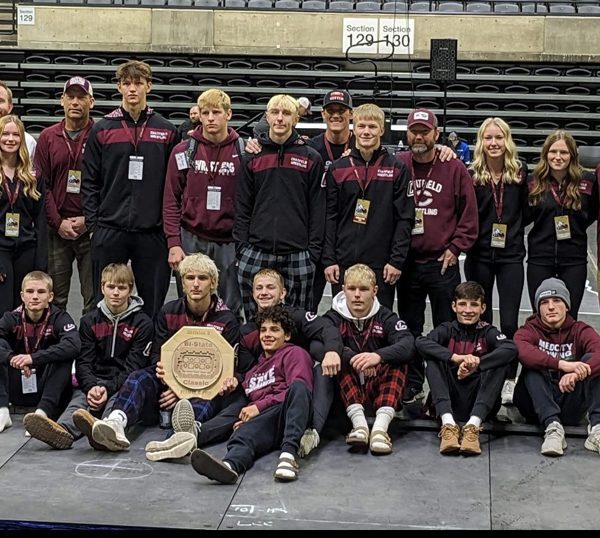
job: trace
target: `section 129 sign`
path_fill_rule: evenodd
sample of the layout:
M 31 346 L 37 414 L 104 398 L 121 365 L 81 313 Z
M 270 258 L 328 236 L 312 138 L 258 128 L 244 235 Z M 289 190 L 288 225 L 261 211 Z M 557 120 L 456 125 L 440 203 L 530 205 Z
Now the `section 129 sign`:
M 343 18 L 343 35 L 342 52 L 352 54 L 380 54 L 409 55 L 414 53 L 414 19 L 362 18 Z

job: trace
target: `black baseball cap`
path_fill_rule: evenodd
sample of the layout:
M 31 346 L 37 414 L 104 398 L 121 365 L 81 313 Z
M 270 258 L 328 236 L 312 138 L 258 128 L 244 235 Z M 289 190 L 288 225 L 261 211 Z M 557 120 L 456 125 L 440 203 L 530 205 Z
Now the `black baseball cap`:
M 330 90 L 325 96 L 322 107 L 324 108 L 329 105 L 334 104 L 339 104 L 344 106 L 352 110 L 352 99 L 350 95 L 347 91 L 343 90 Z

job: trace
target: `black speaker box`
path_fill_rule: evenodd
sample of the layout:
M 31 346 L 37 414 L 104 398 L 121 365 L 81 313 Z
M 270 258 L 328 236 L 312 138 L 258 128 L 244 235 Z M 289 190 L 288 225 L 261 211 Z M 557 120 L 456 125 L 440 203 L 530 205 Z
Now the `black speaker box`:
M 457 39 L 431 39 L 430 59 L 431 75 L 431 80 L 442 81 L 456 81 L 456 75 L 457 45 Z

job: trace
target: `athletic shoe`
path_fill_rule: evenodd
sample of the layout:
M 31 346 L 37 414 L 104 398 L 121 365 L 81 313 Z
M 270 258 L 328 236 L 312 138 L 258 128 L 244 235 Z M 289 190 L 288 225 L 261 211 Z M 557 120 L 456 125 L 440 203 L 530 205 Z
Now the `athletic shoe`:
M 596 452 L 600 453 L 600 428 L 598 428 L 593 432 L 591 426 L 588 426 L 588 436 L 586 440 L 584 445 L 586 449 Z
M 94 441 L 111 451 L 120 451 L 127 450 L 131 444 L 125 435 L 123 424 L 117 420 L 108 418 L 103 420 L 99 420 L 94 423 L 92 427 L 92 437 Z
M 513 397 L 516 384 L 514 380 L 507 379 L 504 383 L 501 393 L 501 399 L 502 405 L 508 406 L 513 405 Z
M 92 435 L 93 424 L 99 420 L 90 413 L 90 412 L 84 409 L 78 409 L 72 414 L 73 421 L 78 430 L 86 437 L 90 446 L 96 450 L 104 451 L 108 450 L 104 446 L 94 441 Z
M 480 455 L 481 453 L 479 434 L 482 429 L 472 424 L 467 424 L 462 428 L 461 435 L 462 438 L 460 448 L 460 453 L 464 455 Z
M 222 461 L 215 458 L 208 453 L 200 449 L 195 449 L 191 455 L 191 464 L 194 470 L 199 474 L 208 477 L 209 479 L 217 481 L 223 484 L 236 484 L 239 474 L 230 468 Z
M 196 436 L 187 432 L 177 432 L 164 441 L 152 441 L 147 444 L 145 448 L 146 454 L 146 458 L 151 461 L 161 461 L 167 459 L 173 459 L 182 458 L 186 456 L 197 447 L 196 442 Z
M 559 422 L 555 421 L 548 425 L 545 431 L 544 440 L 541 449 L 542 455 L 549 456 L 562 456 L 567 447 L 567 443 L 565 437 L 565 433 L 562 425 Z
M 23 419 L 23 425 L 32 437 L 42 441 L 55 449 L 67 449 L 71 447 L 74 441 L 74 437 L 61 425 L 43 415 L 34 413 L 27 413 Z

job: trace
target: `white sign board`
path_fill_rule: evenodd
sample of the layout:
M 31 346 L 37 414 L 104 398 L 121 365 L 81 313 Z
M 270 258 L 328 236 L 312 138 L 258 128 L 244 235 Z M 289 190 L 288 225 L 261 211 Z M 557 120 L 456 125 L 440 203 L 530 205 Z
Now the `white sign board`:
M 35 8 L 31 6 L 23 6 L 19 5 L 18 10 L 17 17 L 18 25 L 35 25 Z
M 356 54 L 380 54 L 409 55 L 414 53 L 414 19 L 368 18 L 343 18 L 343 34 L 342 51 L 351 55 Z

